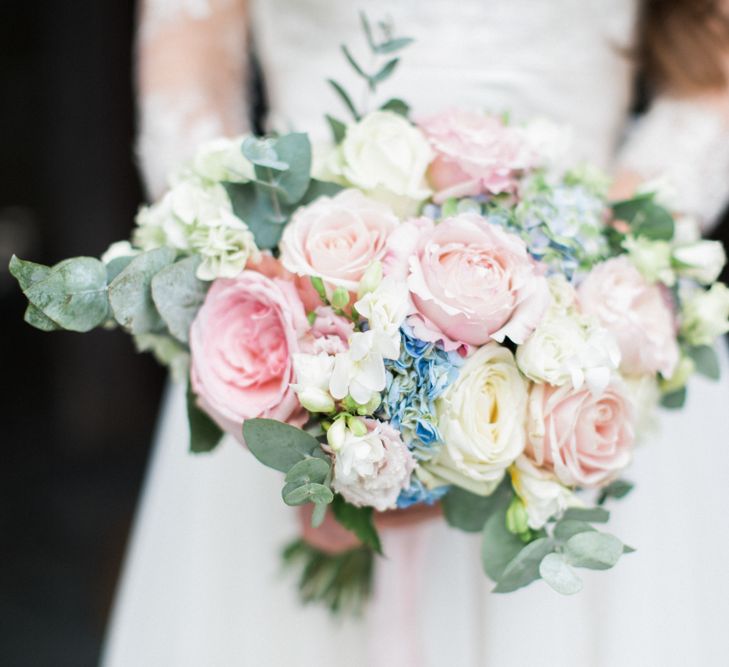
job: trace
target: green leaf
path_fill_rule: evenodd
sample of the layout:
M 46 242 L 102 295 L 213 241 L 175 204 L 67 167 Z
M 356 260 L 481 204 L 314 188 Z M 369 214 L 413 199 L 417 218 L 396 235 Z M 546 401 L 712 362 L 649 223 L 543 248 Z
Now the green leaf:
M 554 538 L 560 541 L 566 542 L 568 540 L 574 535 L 583 532 L 595 530 L 596 529 L 587 522 L 574 519 L 562 519 L 556 523 L 553 534 Z
M 321 451 L 319 442 L 307 432 L 293 426 L 271 419 L 256 418 L 246 420 L 243 425 L 243 436 L 247 446 L 256 458 L 265 465 L 272 468 L 286 473 L 297 463 Z
M 539 573 L 546 583 L 552 587 L 555 591 L 564 595 L 570 595 L 578 593 L 582 588 L 582 581 L 580 578 L 569 565 L 562 554 L 554 553 L 549 553 L 542 560 L 539 566 Z
M 212 451 L 219 443 L 223 435 L 222 431 L 214 421 L 205 413 L 201 410 L 197 404 L 195 395 L 188 381 L 187 393 L 186 396 L 188 421 L 189 425 L 190 437 L 189 450 L 193 453 L 206 453 Z
M 102 324 L 108 317 L 109 310 L 107 294 L 106 266 L 96 258 L 80 257 L 65 260 L 52 267 L 23 261 L 13 255 L 10 262 L 9 269 L 12 275 L 16 278 L 33 308 L 26 310 L 25 319 L 30 324 L 48 332 L 57 328 L 80 332 L 86 332 Z
M 562 520 L 577 520 L 596 523 L 604 523 L 608 521 L 610 516 L 610 511 L 600 507 L 589 508 L 571 507 L 566 510 L 562 516 Z
M 294 205 L 305 195 L 311 179 L 311 146 L 308 136 L 304 133 L 290 133 L 275 139 L 275 149 L 278 156 L 287 163 L 288 168 L 276 178 L 276 184 L 283 192 L 284 204 Z
M 369 75 L 365 73 L 361 67 L 354 58 L 349 50 L 343 43 L 340 47 L 343 54 L 350 65 L 355 71 L 359 76 L 369 81 Z
M 445 200 L 441 208 L 441 218 L 447 218 L 456 215 L 458 212 L 458 200 L 452 197 Z
M 304 205 L 310 203 L 323 196 L 332 197 L 345 188 L 336 183 L 323 181 L 315 179 L 311 179 L 308 189 L 299 203 L 299 205 Z
M 134 258 L 134 254 L 129 256 L 117 257 L 109 262 L 106 267 L 107 271 L 107 283 L 111 283 Z
M 398 114 L 404 116 L 402 117 L 407 117 L 410 111 L 410 108 L 408 104 L 402 100 L 397 98 L 391 98 L 382 105 L 380 109 L 384 111 L 390 111 Z
M 612 535 L 595 531 L 577 533 L 567 541 L 564 547 L 564 553 L 567 560 L 573 566 L 599 570 L 608 569 L 616 564 L 623 552 L 623 545 L 621 541 Z
M 153 277 L 151 284 L 152 298 L 157 310 L 167 326 L 170 333 L 181 342 L 187 343 L 190 327 L 205 298 L 209 284 L 199 280 L 196 276 L 196 271 L 202 259 L 196 255 L 181 260 L 164 268 Z
M 619 499 L 624 497 L 634 488 L 634 484 L 626 480 L 615 480 L 602 489 L 597 503 L 601 505 L 606 501 L 607 498 L 612 498 Z
M 360 117 L 350 97 L 341 85 L 332 79 L 328 79 L 328 84 L 332 87 L 343 103 L 352 115 L 355 120 L 359 121 Z
M 441 504 L 446 522 L 453 527 L 469 532 L 478 532 L 482 530 L 488 518 L 496 511 L 505 511 L 513 494 L 509 480 L 505 478 L 490 496 L 479 496 L 454 485 L 441 500 Z
M 340 495 L 336 495 L 332 503 L 333 514 L 336 520 L 344 527 L 354 533 L 361 542 L 371 548 L 379 554 L 383 554 L 380 539 L 374 524 L 372 507 L 357 507 L 345 501 Z
M 320 277 L 316 276 L 310 276 L 310 281 L 312 286 L 317 293 L 319 297 L 323 303 L 328 304 L 328 299 L 323 281 Z
M 271 194 L 264 191 L 254 183 L 240 183 L 224 182 L 223 184 L 229 197 L 234 213 L 247 224 L 254 236 L 256 244 L 261 249 L 272 249 L 276 248 L 283 232 L 284 227 L 282 223 L 288 220 L 290 210 L 283 208 L 276 210 Z
M 312 513 L 311 522 L 312 527 L 317 528 L 322 524 L 326 516 L 327 508 L 327 504 L 321 503 L 316 505 Z
M 384 55 L 389 54 L 402 49 L 414 42 L 414 38 L 403 37 L 399 38 L 393 38 L 377 46 L 375 50 L 376 54 Z
M 667 210 L 655 203 L 652 193 L 647 195 L 640 195 L 631 199 L 613 203 L 612 207 L 615 218 L 629 222 L 633 234 L 655 240 L 672 240 L 674 232 L 674 220 Z
M 524 547 L 523 540 L 506 529 L 505 510 L 492 513 L 484 526 L 481 553 L 483 568 L 485 572 L 493 581 L 498 582 L 507 566 Z
M 299 485 L 292 483 L 287 483 L 282 490 L 282 497 L 285 503 L 293 506 L 305 504 L 311 502 L 317 504 L 327 504 L 331 503 L 334 497 L 333 493 L 327 486 L 317 483 L 310 483 Z
M 539 566 L 545 556 L 554 551 L 555 545 L 551 538 L 543 537 L 527 544 L 508 564 L 504 570 L 493 592 L 500 593 L 510 592 L 527 585 L 533 581 L 540 578 Z
M 163 328 L 163 323 L 152 299 L 151 284 L 153 277 L 164 268 L 173 262 L 176 254 L 172 248 L 162 247 L 136 256 L 109 285 L 109 299 L 114 316 L 118 323 L 131 333 L 136 334 L 158 331 Z
M 289 168 L 289 164 L 280 159 L 275 147 L 275 140 L 270 138 L 260 138 L 249 136 L 243 142 L 241 148 L 243 155 L 254 165 L 278 171 L 284 171 Z
M 360 11 L 359 14 L 362 27 L 364 33 L 368 44 L 370 48 L 373 52 L 376 52 L 377 45 L 374 39 L 371 27 L 368 19 L 364 11 Z
M 669 409 L 679 409 L 683 407 L 686 401 L 687 395 L 687 387 L 681 387 L 675 391 L 662 395 L 660 402 L 663 407 Z
M 392 75 L 399 62 L 399 58 L 393 58 L 386 63 L 376 74 L 371 77 L 371 86 L 374 87 L 375 85 L 384 81 Z
M 325 117 L 332 133 L 334 143 L 337 144 L 341 143 L 345 136 L 347 128 L 346 124 L 330 115 L 326 113 Z
M 720 368 L 717 353 L 713 347 L 704 345 L 688 348 L 687 353 L 694 362 L 695 366 L 696 372 L 704 376 L 713 380 L 718 380 L 720 377 Z
M 323 483 L 330 471 L 331 467 L 330 463 L 321 458 L 306 458 L 293 465 L 286 474 L 285 481 L 288 484 L 295 484 L 299 485 L 311 483 Z

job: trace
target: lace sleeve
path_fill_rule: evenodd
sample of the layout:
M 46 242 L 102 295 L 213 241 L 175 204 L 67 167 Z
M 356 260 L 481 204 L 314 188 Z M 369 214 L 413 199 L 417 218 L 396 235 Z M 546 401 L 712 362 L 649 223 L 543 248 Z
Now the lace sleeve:
M 704 231 L 709 231 L 729 200 L 729 120 L 721 111 L 696 100 L 668 98 L 659 98 L 633 126 L 619 155 L 617 163 L 618 171 L 632 173 L 644 181 L 657 179 L 664 183 L 669 205 L 676 211 L 698 217 Z
M 247 9 L 245 0 L 142 0 L 138 22 L 136 83 L 138 98 L 139 131 L 137 142 L 137 155 L 147 191 L 151 197 L 158 197 L 165 188 L 165 177 L 172 167 L 190 156 L 200 142 L 216 136 L 238 134 L 248 129 L 246 101 L 247 65 Z

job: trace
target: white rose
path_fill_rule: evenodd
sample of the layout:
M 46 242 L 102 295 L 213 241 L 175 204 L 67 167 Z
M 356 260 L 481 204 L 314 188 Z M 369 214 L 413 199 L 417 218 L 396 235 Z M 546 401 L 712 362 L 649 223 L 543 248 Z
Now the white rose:
M 386 202 L 403 216 L 415 213 L 421 202 L 428 198 L 431 192 L 426 183 L 425 175 L 433 155 L 429 144 L 422 132 L 400 115 L 387 111 L 375 111 L 367 115 L 357 123 L 349 126 L 340 147 L 341 175 L 348 182 L 375 198 Z M 330 170 L 333 163 L 329 162 Z
M 688 245 L 675 248 L 673 252 L 673 258 L 678 264 L 678 271 L 682 276 L 691 278 L 704 285 L 709 285 L 716 281 L 721 273 L 726 262 L 726 254 L 722 243 L 717 241 L 701 240 Z
M 373 346 L 381 353 L 384 358 L 397 359 L 400 354 L 400 327 L 411 310 L 409 292 L 406 284 L 386 277 L 373 291 L 367 293 L 354 304 L 358 313 L 368 321 L 369 329 L 375 339 Z
M 563 485 L 552 475 L 547 471 L 539 469 L 525 456 L 520 456 L 510 470 L 512 483 L 515 491 L 524 503 L 527 513 L 528 525 L 531 529 L 538 530 L 544 526 L 550 518 L 561 515 L 567 508 L 581 504 L 572 491 Z
M 335 406 L 334 401 L 329 393 L 329 384 L 334 366 L 334 357 L 322 352 L 316 355 L 311 354 L 295 353 L 293 357 L 294 374 L 297 382 L 291 386 L 297 394 L 301 405 L 310 412 L 332 412 Z
M 436 402 L 438 425 L 444 444 L 434 460 L 426 464 L 428 471 L 435 477 L 482 495 L 489 495 L 502 479 L 506 469 L 523 451 L 525 444 L 525 426 L 527 402 L 527 386 L 516 366 L 512 353 L 506 348 L 494 343 L 487 343 L 475 352 L 465 363 L 455 381 Z
M 577 390 L 585 383 L 593 393 L 600 394 L 609 383 L 613 372 L 620 366 L 620 352 L 615 338 L 593 318 L 587 317 L 571 310 L 559 314 L 549 313 L 524 343 L 517 348 L 516 357 L 518 366 L 527 377 L 536 382 L 560 386 L 570 383 Z
M 204 143 L 199 147 L 189 167 L 199 177 L 212 182 L 228 181 L 233 182 L 247 182 L 255 178 L 253 165 L 244 156 L 242 152 L 242 145 L 246 135 L 233 138 L 220 137 Z
M 682 294 L 682 317 L 681 332 L 686 341 L 692 345 L 712 345 L 717 337 L 729 332 L 729 288 L 722 283 L 715 283 L 709 290 L 703 290 L 699 289 L 687 294 Z
M 635 237 L 629 236 L 624 240 L 623 245 L 631 261 L 645 278 L 652 283 L 660 281 L 668 286 L 674 285 L 676 278 L 671 262 L 671 244 L 666 241 L 649 240 L 643 237 Z
M 397 431 L 387 424 L 371 419 L 361 420 L 367 428 L 365 434 L 359 434 L 347 426 L 344 419 L 338 419 L 329 431 L 336 430 L 329 440 L 335 455 L 334 473 L 331 487 L 349 502 L 357 506 L 371 506 L 379 511 L 383 511 L 395 508 L 398 497 L 401 491 L 409 486 L 410 476 L 415 466 L 415 461 Z

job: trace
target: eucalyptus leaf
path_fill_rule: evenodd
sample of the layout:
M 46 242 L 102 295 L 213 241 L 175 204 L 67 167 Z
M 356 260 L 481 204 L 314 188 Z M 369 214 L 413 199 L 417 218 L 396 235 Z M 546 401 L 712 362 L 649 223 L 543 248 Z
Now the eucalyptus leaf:
M 361 11 L 360 10 L 359 14 L 362 27 L 364 33 L 368 44 L 371 50 L 375 53 L 377 47 L 372 31 L 371 26 L 365 12 Z
M 623 544 L 619 539 L 609 534 L 594 531 L 579 533 L 571 537 L 564 546 L 564 553 L 567 560 L 571 565 L 598 570 L 609 569 L 615 565 L 623 553 Z
M 199 256 L 193 255 L 168 266 L 164 268 L 153 277 L 151 284 L 152 298 L 157 310 L 167 326 L 170 333 L 181 342 L 187 343 L 190 327 L 205 298 L 209 284 L 199 280 L 196 276 L 196 272 L 201 260 Z
M 322 503 L 316 504 L 312 513 L 311 522 L 312 527 L 315 528 L 319 527 L 323 522 L 326 516 L 327 508 L 327 504 Z
M 243 155 L 254 165 L 278 171 L 283 171 L 289 168 L 289 164 L 279 158 L 279 156 L 274 146 L 274 140 L 267 138 L 257 138 L 249 135 L 243 142 L 241 148 Z
M 468 532 L 477 532 L 482 531 L 487 520 L 494 511 L 505 511 L 513 494 L 509 480 L 506 477 L 490 496 L 479 496 L 459 487 L 455 486 L 442 498 L 441 504 L 446 522 L 452 526 Z
M 582 580 L 566 561 L 563 555 L 558 553 L 548 553 L 542 560 L 539 566 L 539 573 L 546 583 L 552 587 L 557 592 L 566 595 L 570 595 L 578 593 L 582 588 Z
M 323 181 L 315 179 L 311 179 L 308 189 L 300 201 L 300 205 L 304 205 L 310 203 L 323 196 L 331 197 L 335 195 L 339 192 L 344 189 L 341 185 L 331 182 Z
M 294 506 L 305 504 L 311 502 L 325 505 L 332 502 L 334 496 L 332 492 L 327 486 L 317 483 L 310 483 L 299 485 L 292 483 L 287 483 L 282 490 L 282 496 L 285 503 Z
M 335 144 L 341 143 L 345 136 L 347 128 L 346 124 L 339 120 L 328 114 L 325 116 L 329 125 L 333 138 Z
M 16 278 L 33 308 L 26 311 L 26 321 L 30 324 L 46 331 L 54 330 L 52 323 L 63 329 L 80 332 L 86 332 L 100 325 L 108 318 L 109 308 L 107 294 L 107 277 L 105 265 L 97 259 L 88 257 L 79 257 L 65 260 L 52 267 L 23 261 L 13 255 L 9 267 L 11 274 Z
M 114 316 L 118 323 L 131 333 L 136 334 L 158 331 L 163 328 L 163 323 L 152 299 L 151 284 L 153 277 L 164 268 L 173 262 L 176 254 L 174 250 L 168 247 L 162 247 L 137 255 L 109 285 L 109 299 Z
M 130 256 L 117 257 L 112 260 L 106 265 L 107 273 L 107 282 L 110 284 L 133 259 L 135 255 L 128 255 Z
M 284 204 L 295 205 L 306 193 L 311 177 L 311 146 L 308 136 L 304 133 L 290 133 L 279 137 L 275 141 L 275 150 L 280 159 L 288 163 L 288 168 L 278 176 L 276 181 L 277 185 L 283 191 Z
M 571 507 L 566 510 L 562 516 L 562 520 L 571 520 L 571 519 L 595 523 L 604 523 L 608 521 L 610 516 L 610 512 L 602 507 L 585 508 L 577 507 Z
M 669 409 L 681 409 L 685 404 L 687 396 L 687 387 L 681 387 L 675 391 L 662 395 L 660 402 L 663 407 Z
M 265 465 L 272 468 L 286 473 L 297 463 L 321 451 L 319 442 L 307 432 L 293 426 L 272 419 L 257 418 L 246 420 L 243 425 L 243 436 L 247 446 L 256 458 Z
M 583 532 L 595 530 L 595 528 L 588 523 L 584 521 L 573 519 L 562 519 L 556 523 L 553 533 L 554 538 L 560 541 L 566 542 L 568 540 L 574 535 Z
M 377 84 L 382 82 L 389 78 L 393 73 L 399 62 L 399 58 L 393 58 L 386 63 L 378 72 L 371 77 L 371 86 L 373 87 Z
M 320 458 L 307 458 L 293 465 L 288 471 L 285 478 L 286 484 L 294 484 L 323 483 L 329 474 L 331 467 L 330 463 Z
M 633 234 L 655 240 L 672 240 L 674 232 L 674 220 L 667 210 L 655 203 L 653 194 L 640 195 L 631 199 L 613 203 L 612 207 L 615 217 L 629 223 Z
M 597 503 L 601 505 L 606 501 L 607 498 L 612 498 L 619 499 L 625 496 L 634 488 L 634 484 L 626 480 L 620 480 L 620 479 L 612 482 L 602 489 Z
M 498 582 L 507 566 L 516 556 L 524 546 L 523 541 L 517 536 L 507 530 L 506 526 L 505 511 L 498 510 L 491 515 L 484 526 L 481 550 L 482 564 L 484 571 L 493 581 Z
M 380 539 L 374 524 L 372 507 L 357 507 L 345 501 L 340 495 L 336 495 L 331 505 L 334 517 L 342 526 L 354 533 L 361 542 L 371 548 L 379 554 L 383 554 Z
M 377 46 L 375 52 L 381 55 L 384 55 L 392 53 L 402 49 L 414 42 L 414 38 L 403 37 L 391 39 Z
M 369 75 L 364 72 L 364 71 L 356 60 L 352 55 L 346 45 L 341 45 L 340 48 L 346 59 L 350 65 L 355 71 L 359 76 L 369 81 Z
M 359 121 L 360 117 L 349 95 L 339 83 L 332 79 L 328 79 L 327 81 L 356 121 Z
M 188 422 L 189 426 L 190 438 L 189 450 L 193 453 L 207 453 L 213 450 L 219 443 L 223 435 L 222 431 L 214 421 L 198 407 L 195 395 L 189 383 L 188 384 L 186 398 Z
M 720 369 L 718 356 L 714 348 L 710 346 L 705 345 L 688 348 L 687 353 L 693 361 L 695 365 L 696 372 L 704 376 L 713 380 L 718 380 L 720 377 Z
M 544 537 L 531 542 L 525 546 L 519 552 L 507 565 L 503 571 L 494 590 L 497 593 L 504 593 L 516 590 L 540 578 L 539 566 L 545 556 L 554 551 L 555 545 L 551 538 Z
M 257 247 L 264 249 L 271 249 L 276 248 L 283 232 L 283 224 L 288 218 L 290 210 L 280 208 L 276 210 L 274 200 L 271 195 L 266 193 L 254 183 L 238 183 L 224 182 L 224 186 L 228 195 L 235 214 L 246 223 L 253 234 Z

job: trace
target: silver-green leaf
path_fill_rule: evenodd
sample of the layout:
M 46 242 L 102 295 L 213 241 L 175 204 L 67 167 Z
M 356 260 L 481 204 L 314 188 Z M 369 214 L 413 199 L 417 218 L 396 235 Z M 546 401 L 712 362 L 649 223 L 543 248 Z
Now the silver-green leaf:
M 322 452 L 319 442 L 308 433 L 300 429 L 272 419 L 257 418 L 246 420 L 243 425 L 243 436 L 248 447 L 253 454 L 260 462 L 269 467 L 286 473 L 298 462 Z
M 566 561 L 563 555 L 558 553 L 549 553 L 542 560 L 539 566 L 539 573 L 547 584 L 560 594 L 569 595 L 575 594 L 582 589 L 582 580 L 575 572 Z
M 608 569 L 614 566 L 618 561 L 624 550 L 622 542 L 612 535 L 595 531 L 582 532 L 571 537 L 564 546 L 564 553 L 567 560 L 573 566 L 599 570 Z
M 507 565 L 497 583 L 494 592 L 499 593 L 511 592 L 527 585 L 540 577 L 539 566 L 544 557 L 555 550 L 555 543 L 551 538 L 543 537 L 527 544 Z

